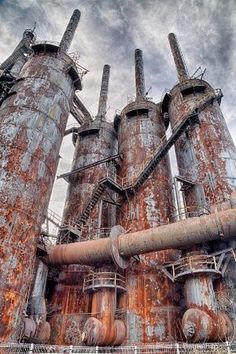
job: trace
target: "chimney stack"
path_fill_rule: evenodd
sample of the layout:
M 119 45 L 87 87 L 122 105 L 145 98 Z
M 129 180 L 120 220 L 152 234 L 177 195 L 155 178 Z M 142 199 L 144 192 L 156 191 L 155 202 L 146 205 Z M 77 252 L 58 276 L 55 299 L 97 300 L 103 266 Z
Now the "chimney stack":
M 68 50 L 70 46 L 74 36 L 76 30 L 80 19 L 80 11 L 77 9 L 75 9 L 72 15 L 65 31 L 62 38 L 59 46 L 60 48 L 60 52 L 62 52 L 66 53 Z
M 107 106 L 108 89 L 109 83 L 110 70 L 110 66 L 108 65 L 104 65 L 103 70 L 101 87 L 100 92 L 99 102 L 98 109 L 97 118 L 101 119 L 101 120 L 105 118 Z
M 136 99 L 141 98 L 145 98 L 145 81 L 144 77 L 143 60 L 143 55 L 141 50 L 140 49 L 136 49 L 135 52 L 135 73 L 136 91 Z
M 171 50 L 174 60 L 178 76 L 179 81 L 180 83 L 183 82 L 188 79 L 188 72 L 184 61 L 183 56 L 180 49 L 177 39 L 174 33 L 170 33 L 168 36 L 170 46 Z

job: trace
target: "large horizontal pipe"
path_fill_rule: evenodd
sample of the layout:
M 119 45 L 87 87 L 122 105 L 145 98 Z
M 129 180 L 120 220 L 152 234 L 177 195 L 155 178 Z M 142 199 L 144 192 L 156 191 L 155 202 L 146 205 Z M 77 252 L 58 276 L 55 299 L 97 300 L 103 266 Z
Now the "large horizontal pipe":
M 133 256 L 150 252 L 168 249 L 179 249 L 188 247 L 192 245 L 219 239 L 227 239 L 236 236 L 236 209 L 231 209 L 218 212 L 217 211 L 213 214 L 191 218 L 174 223 L 154 228 L 127 234 L 123 234 L 118 237 L 117 250 L 122 257 L 127 258 Z M 48 261 L 51 264 L 75 264 L 96 265 L 100 263 L 111 262 L 113 258 L 110 238 L 103 238 L 103 239 L 79 242 L 71 244 L 59 245 L 53 247 L 49 250 Z

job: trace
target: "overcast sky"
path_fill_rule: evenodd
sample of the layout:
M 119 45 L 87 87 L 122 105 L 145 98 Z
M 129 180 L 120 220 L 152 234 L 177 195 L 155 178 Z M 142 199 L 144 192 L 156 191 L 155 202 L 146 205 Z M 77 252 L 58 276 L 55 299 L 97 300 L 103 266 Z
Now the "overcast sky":
M 81 19 L 70 52 L 78 51 L 80 55 L 80 64 L 89 70 L 83 81 L 83 91 L 78 93 L 92 115 L 96 115 L 102 69 L 104 64 L 111 64 L 111 69 L 109 98 L 107 118 L 112 121 L 116 109 L 121 109 L 127 104 L 127 95 L 134 95 L 134 69 L 133 60 L 135 47 L 143 50 L 144 56 L 146 88 L 152 87 L 149 94 L 155 102 L 160 101 L 164 91 L 171 88 L 176 82 L 177 78 L 173 61 L 169 48 L 167 36 L 169 32 L 173 32 L 177 35 L 191 76 L 199 66 L 207 69 L 204 78 L 215 88 L 221 87 L 225 96 L 222 101 L 222 109 L 233 137 L 236 142 L 236 122 L 235 118 L 236 98 L 236 0 L 60 0 L 0 0 L 0 63 L 12 52 L 25 28 L 31 28 L 37 22 L 36 32 L 37 39 L 59 41 L 74 9 L 78 8 L 81 12 Z M 69 171 L 73 152 L 70 136 L 64 139 L 61 151 L 62 158 L 59 167 L 58 174 Z M 52 208 L 61 214 L 67 184 L 62 180 L 58 180 L 55 185 L 51 203 Z M 70 118 L 67 124 L 72 125 L 74 119 Z

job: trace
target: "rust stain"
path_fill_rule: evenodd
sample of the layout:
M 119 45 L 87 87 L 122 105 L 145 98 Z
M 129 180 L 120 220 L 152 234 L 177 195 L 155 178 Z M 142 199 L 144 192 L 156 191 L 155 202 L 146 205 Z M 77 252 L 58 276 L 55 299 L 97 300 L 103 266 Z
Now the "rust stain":
M 178 119 L 182 119 L 198 108 L 205 104 L 205 107 L 199 112 L 199 123 L 194 124 L 186 133 L 182 135 L 175 145 L 178 165 L 180 175 L 185 179 L 196 184 L 200 184 L 203 188 L 205 199 L 205 205 L 210 206 L 222 202 L 228 199 L 235 188 L 235 179 L 236 165 L 235 161 L 236 155 L 236 149 L 227 127 L 218 102 L 215 92 L 209 84 L 203 80 L 193 79 L 189 79 L 183 84 L 176 85 L 171 91 L 171 98 L 168 111 L 171 124 L 172 126 Z M 186 207 L 197 207 L 199 202 L 197 192 L 183 185 L 184 189 Z M 181 93 L 187 87 L 193 88 L 201 85 L 204 88 L 204 92 L 198 93 L 192 93 L 185 96 Z
M 179 311 L 177 306 L 178 290 L 162 272 L 157 270 L 157 267 L 176 258 L 178 251 L 162 251 L 140 256 L 140 261 L 136 261 L 126 270 L 127 288 L 128 298 L 126 307 L 127 315 L 127 343 L 150 343 L 162 341 L 176 341 L 176 330 L 173 324 L 176 320 Z M 121 114 L 121 121 L 118 132 L 119 150 L 123 157 L 122 165 L 119 171 L 120 177 L 129 178 L 136 175 L 145 159 L 152 156 L 160 140 L 165 134 L 164 121 L 158 105 L 139 97 L 136 101 L 125 107 Z M 118 213 L 118 223 L 131 232 L 142 230 L 168 223 L 174 220 L 174 207 L 169 159 L 167 155 L 135 194 L 129 194 L 128 199 L 124 196 L 121 202 L 121 207 Z M 136 109 L 132 110 L 135 104 Z
M 5 100 L 0 109 L 1 122 L 0 127 L 0 156 L 1 178 L 0 188 L 1 214 L 0 225 L 1 229 L 0 266 L 1 281 L 0 296 L 0 320 L 1 324 L 0 331 L 0 337 L 2 341 L 17 341 L 20 333 L 22 333 L 22 317 L 23 309 L 26 304 L 33 276 L 37 239 L 51 192 L 57 166 L 59 151 L 69 112 L 69 106 L 74 94 L 74 86 L 71 79 L 65 72 L 69 59 L 66 61 L 65 57 L 47 53 L 35 53 L 24 66 L 20 74 L 21 80 L 17 82 L 13 88 L 16 93 Z M 44 337 L 44 332 L 48 330 L 40 328 L 39 336 Z

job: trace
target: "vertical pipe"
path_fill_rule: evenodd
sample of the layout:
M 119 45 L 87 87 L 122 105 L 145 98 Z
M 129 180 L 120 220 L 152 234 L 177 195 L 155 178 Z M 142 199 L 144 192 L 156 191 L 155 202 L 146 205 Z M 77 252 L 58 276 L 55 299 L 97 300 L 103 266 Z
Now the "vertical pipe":
M 102 77 L 102 80 L 100 94 L 99 101 L 97 118 L 104 119 L 106 114 L 107 101 L 108 91 L 109 80 L 110 72 L 110 66 L 108 65 L 104 65 Z
M 174 60 L 176 68 L 178 75 L 179 81 L 182 82 L 188 79 L 188 74 L 186 66 L 184 62 L 183 56 L 180 49 L 177 39 L 174 33 L 170 33 L 168 36 L 170 46 L 171 50 Z
M 48 271 L 48 268 L 46 264 L 45 264 L 40 260 L 39 260 L 33 289 L 31 294 L 30 301 L 30 315 L 34 317 L 37 321 L 42 319 L 46 322 L 46 311 L 45 294 Z
M 62 38 L 59 46 L 60 50 L 60 52 L 67 52 L 70 46 L 72 41 L 78 24 L 80 19 L 80 11 L 77 9 L 75 9 L 72 15 L 65 31 Z
M 176 217 L 179 219 L 177 220 L 181 220 L 183 215 L 183 208 L 181 208 L 181 204 L 179 192 L 178 185 L 176 178 L 175 176 L 173 179 L 173 183 L 174 187 L 175 195 L 177 210 Z
M 140 49 L 136 49 L 135 52 L 135 73 L 136 91 L 136 99 L 145 97 L 145 81 L 144 76 L 143 59 L 143 55 L 141 50 Z

